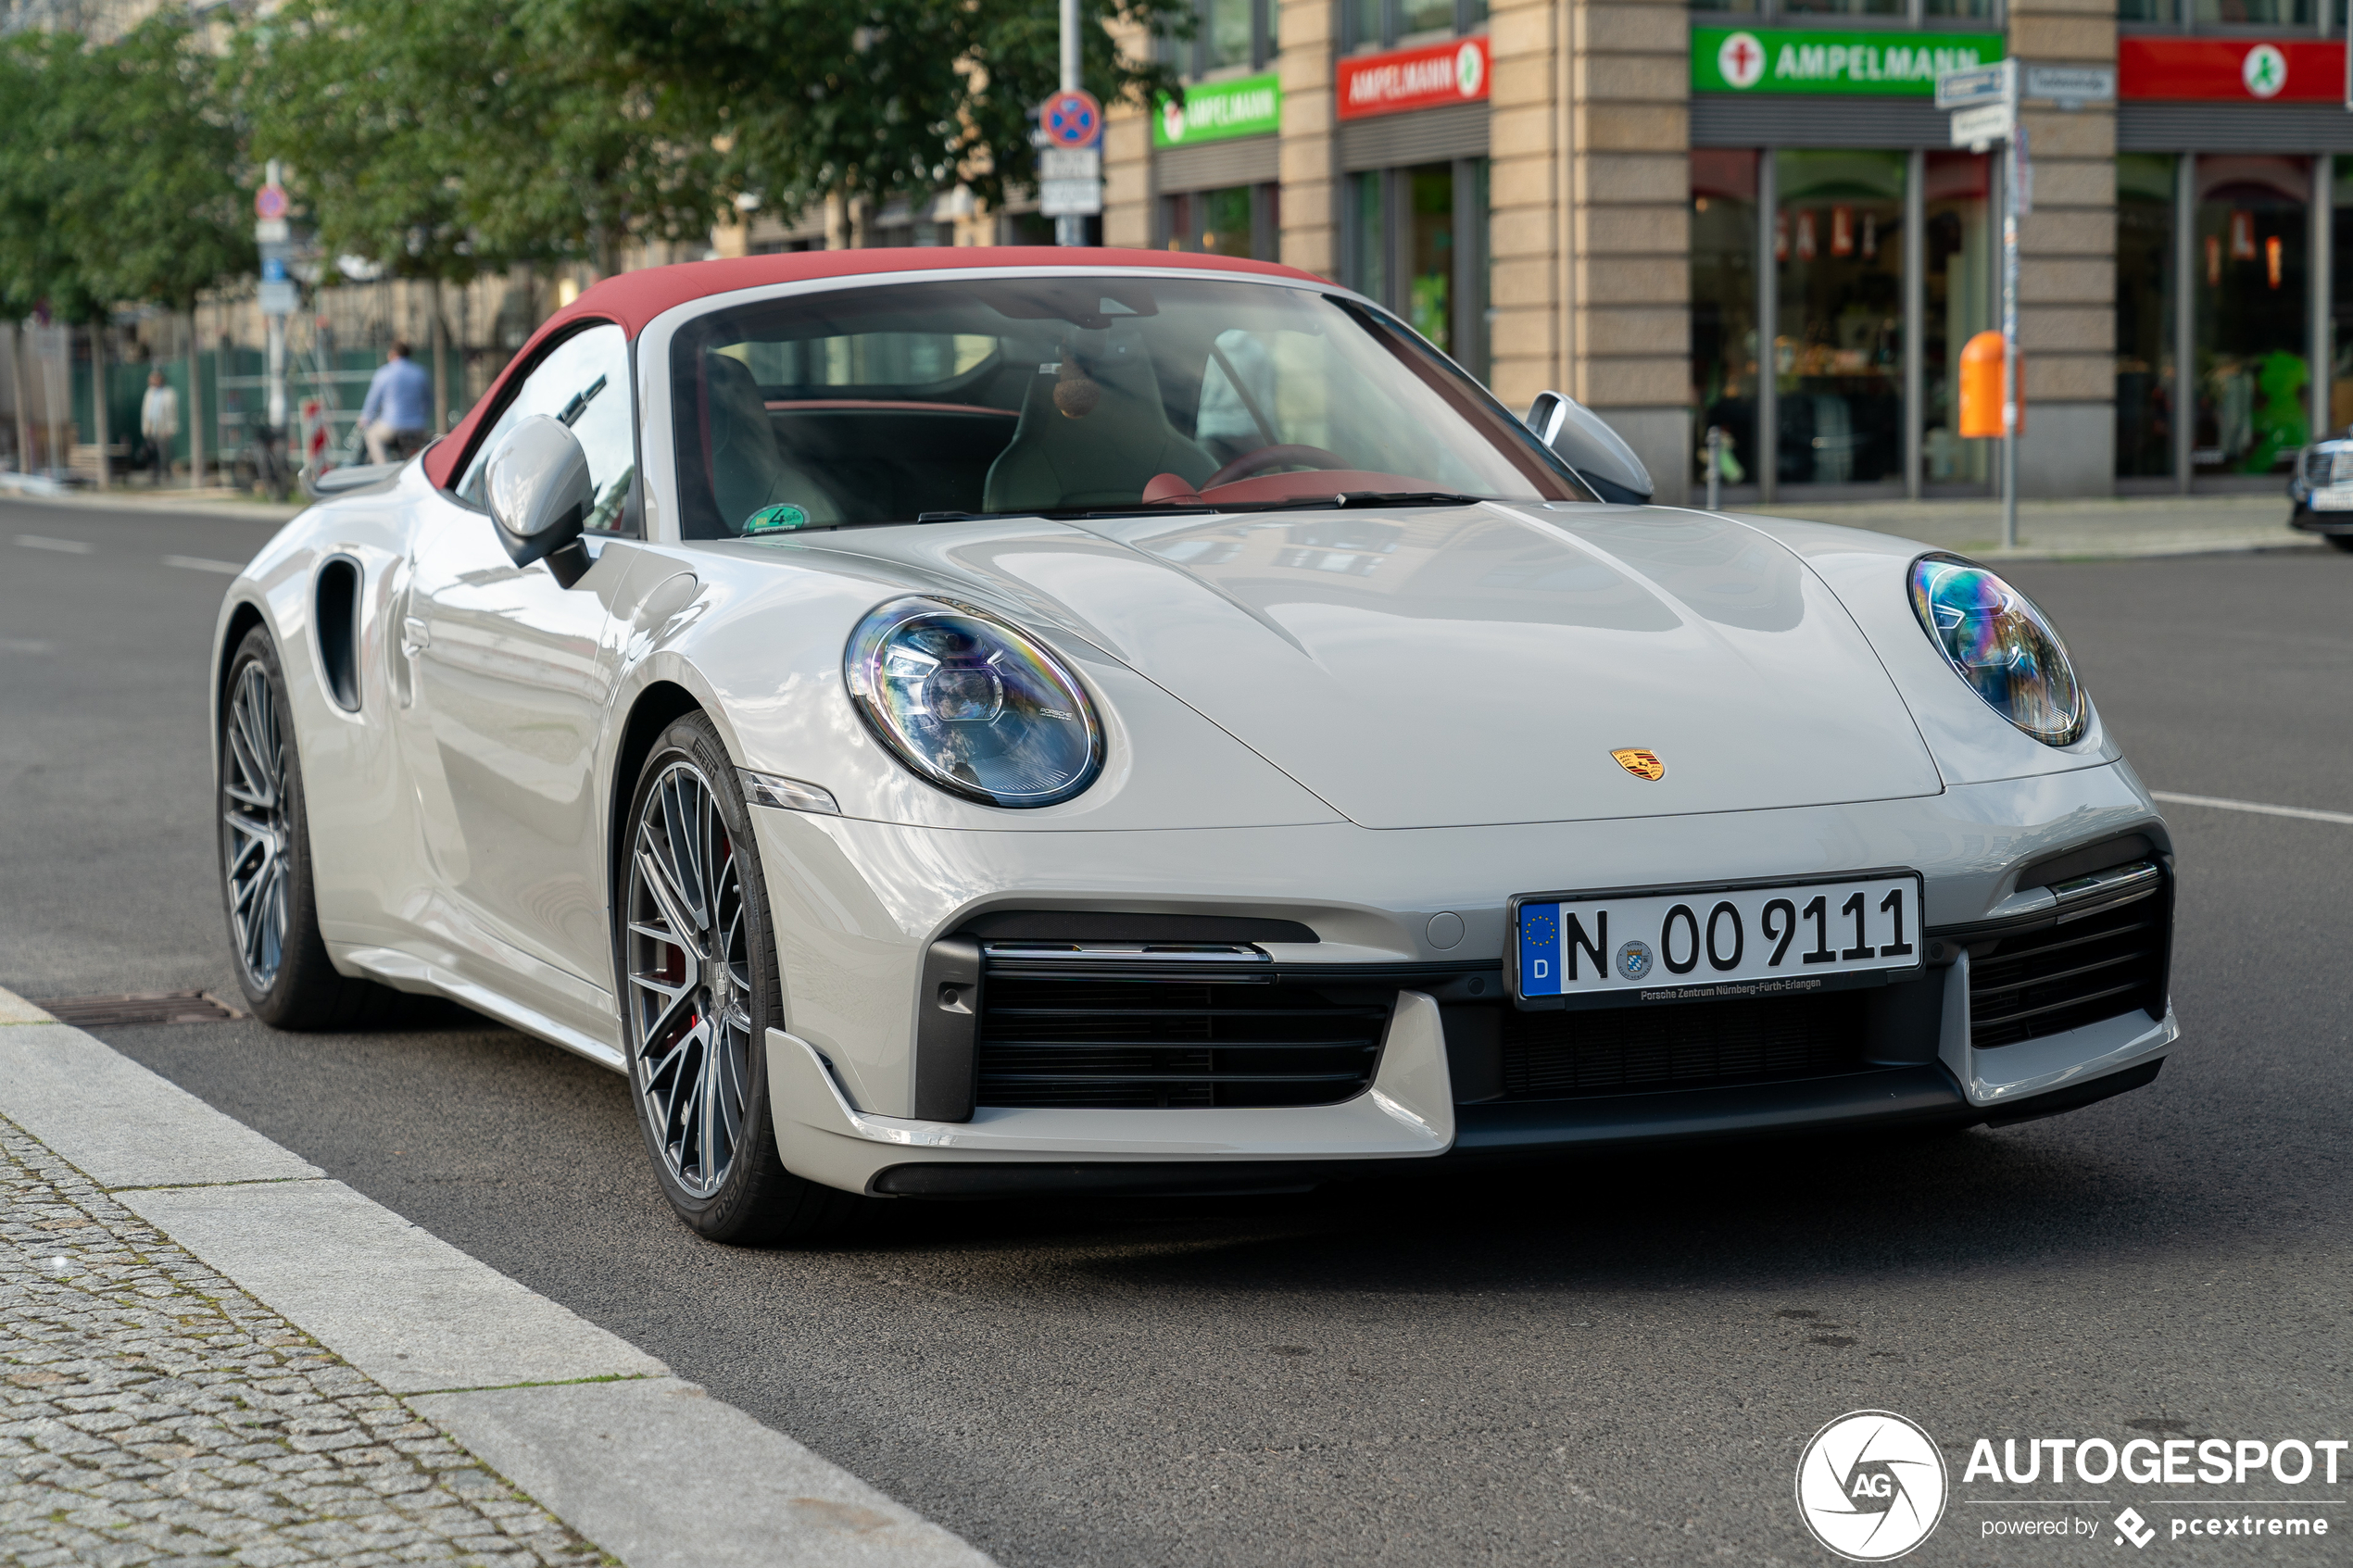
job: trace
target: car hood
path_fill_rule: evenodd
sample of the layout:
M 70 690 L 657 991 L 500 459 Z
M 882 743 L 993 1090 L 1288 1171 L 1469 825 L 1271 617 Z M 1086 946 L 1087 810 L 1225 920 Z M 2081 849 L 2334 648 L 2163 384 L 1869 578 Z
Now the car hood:
M 1355 822 L 1372 828 L 1404 828 L 1716 812 L 1935 795 L 1940 774 L 1894 684 L 1843 606 L 1791 552 L 1756 531 L 1717 517 L 1652 508 L 1482 505 L 1460 508 L 1098 520 L 950 531 L 889 530 L 890 537 L 833 535 L 845 553 L 893 556 L 1033 620 L 1088 638 L 1232 734 Z M 1648 780 L 1612 757 L 1633 748 L 1655 753 L 1666 771 Z

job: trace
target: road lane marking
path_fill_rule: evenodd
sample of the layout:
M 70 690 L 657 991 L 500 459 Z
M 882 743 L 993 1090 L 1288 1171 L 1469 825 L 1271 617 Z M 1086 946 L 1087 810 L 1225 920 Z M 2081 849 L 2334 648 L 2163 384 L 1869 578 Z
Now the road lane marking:
M 992 1560 L 951 1533 L 671 1371 L 657 1358 L 433 1236 L 101 1042 L 0 987 L 0 1112 L 205 1264 L 396 1396 L 581 1534 L 634 1568 L 752 1568 L 783 1561 L 815 1568 L 993 1568 Z
M 0 653 L 14 653 L 38 655 L 44 655 L 54 651 L 54 644 L 44 640 L 13 637 L 0 637 Z
M 94 546 L 85 542 L 27 534 L 16 536 L 15 542 L 19 546 L 75 555 L 89 555 L 94 553 Z
M 2151 791 L 2152 798 L 2162 802 L 2328 822 L 2342 825 L 2353 825 L 2353 813 L 2338 812 L 2177 793 Z
M 181 569 L 228 575 L 237 575 L 245 570 L 243 565 L 208 558 L 176 555 L 167 555 L 161 558 L 164 565 Z

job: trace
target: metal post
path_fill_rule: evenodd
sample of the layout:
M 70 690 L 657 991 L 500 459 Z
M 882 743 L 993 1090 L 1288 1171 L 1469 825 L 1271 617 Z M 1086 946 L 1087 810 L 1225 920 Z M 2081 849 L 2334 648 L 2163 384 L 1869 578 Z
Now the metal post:
M 2196 335 L 2197 272 L 2196 220 L 2196 154 L 2184 152 L 2179 159 L 2173 217 L 2175 251 L 2172 338 L 2172 457 L 2178 493 L 2186 495 L 2191 492 L 2197 406 Z
M 267 422 L 270 427 L 283 431 L 286 423 L 285 317 L 271 313 L 266 318 L 267 347 Z M 271 159 L 266 163 L 266 183 L 272 188 L 281 184 L 282 171 L 280 160 Z
M 202 418 L 203 405 L 200 383 L 200 341 L 198 336 L 196 307 L 192 304 L 187 313 L 187 334 L 186 361 L 189 388 L 187 419 L 190 436 L 191 465 L 190 486 L 192 490 L 204 488 L 204 437 Z
M 1923 435 L 1925 413 L 1924 351 L 1925 344 L 1925 151 L 1915 147 L 1907 157 L 1902 257 L 1904 416 L 1903 460 L 1907 499 L 1918 500 L 1923 495 Z
M 2308 309 L 2309 313 L 2309 439 L 2315 442 L 2327 438 L 2332 423 L 2333 342 L 2333 155 L 2322 152 L 2314 159 L 2309 220 Z
M 1776 153 L 1770 147 L 1759 153 L 1755 331 L 1757 336 L 1756 372 L 1754 400 L 1755 425 L 1752 461 L 1762 504 L 1777 500 L 1780 438 L 1777 346 L 1779 303 L 1775 240 L 1779 201 Z
M 1065 91 L 1076 91 L 1082 86 L 1079 5 L 1077 0 L 1060 0 L 1060 87 Z M 1082 246 L 1086 241 L 1086 220 L 1084 216 L 1065 214 L 1055 218 L 1055 244 L 1063 246 Z
M 1722 454 L 1724 433 L 1720 425 L 1711 425 L 1706 432 L 1705 442 L 1705 508 L 1710 511 L 1720 510 L 1721 501 Z
M 111 487 L 107 449 L 109 433 L 107 414 L 107 325 L 103 319 L 90 324 L 93 368 L 93 425 L 96 454 L 96 485 L 101 491 Z
M 2018 466 L 2019 373 L 2018 320 L 2020 213 L 2022 171 L 2019 156 L 2019 139 L 2014 132 L 2005 144 L 2002 281 L 2003 386 L 2003 548 L 2007 551 L 2018 548 Z

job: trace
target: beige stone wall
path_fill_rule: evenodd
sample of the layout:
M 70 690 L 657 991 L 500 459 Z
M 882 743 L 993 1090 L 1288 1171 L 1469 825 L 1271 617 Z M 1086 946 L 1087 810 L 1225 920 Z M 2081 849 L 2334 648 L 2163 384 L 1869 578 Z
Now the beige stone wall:
M 1340 194 L 1335 170 L 1335 56 L 1340 20 L 1336 0 L 1277 0 L 1276 64 L 1283 93 L 1278 172 L 1280 190 L 1280 261 L 1336 280 L 1340 270 Z
M 1149 105 L 1127 99 L 1106 105 L 1103 144 L 1104 206 L 1102 240 L 1106 246 L 1150 247 L 1154 243 L 1154 206 L 1157 194 L 1152 185 Z M 1144 29 L 1126 25 L 1116 33 L 1123 54 L 1139 61 L 1148 58 L 1151 39 Z
M 1540 391 L 1566 386 L 1568 299 L 1563 199 L 1567 189 L 1565 65 L 1559 47 L 1567 25 L 1567 0 L 1494 0 L 1489 15 L 1492 65 L 1490 131 L 1491 385 L 1508 405 L 1522 408 Z
M 2020 334 L 2030 414 L 2020 451 L 2022 494 L 2104 494 L 2112 487 L 2115 302 L 2115 116 L 2111 106 L 2070 110 L 2031 100 L 2020 107 L 2032 161 L 2034 209 L 2020 226 Z M 2011 0 L 2011 54 L 2032 64 L 2114 65 L 2117 31 L 2114 0 Z

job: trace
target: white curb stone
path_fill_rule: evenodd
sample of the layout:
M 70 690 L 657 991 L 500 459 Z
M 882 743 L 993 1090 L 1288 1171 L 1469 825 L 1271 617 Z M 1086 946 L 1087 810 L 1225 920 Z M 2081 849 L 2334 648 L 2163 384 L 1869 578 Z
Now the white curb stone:
M 333 1180 L 117 1191 L 120 1202 L 396 1394 L 609 1377 L 657 1377 L 669 1372 L 665 1364 Z
M 663 1379 L 425 1396 L 410 1400 L 411 1407 L 570 1525 L 635 1568 L 984 1568 L 989 1560 L 965 1543 L 741 1411 L 677 1379 Z
M 48 1022 L 0 1028 L 0 1110 L 104 1188 L 318 1178 L 323 1172 L 76 1028 Z M 11 994 L 0 990 L 0 1010 L 30 1007 Z
M 386 1391 L 629 1568 L 991 1568 L 988 1556 L 740 1411 L 674 1377 L 653 1357 L 427 1233 L 96 1040 L 0 988 L 0 1112 L 110 1192 L 110 1198 L 333 1354 Z

